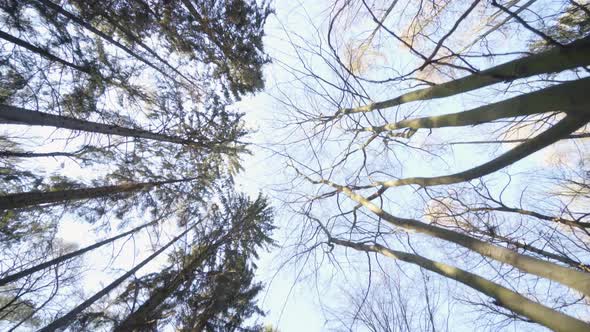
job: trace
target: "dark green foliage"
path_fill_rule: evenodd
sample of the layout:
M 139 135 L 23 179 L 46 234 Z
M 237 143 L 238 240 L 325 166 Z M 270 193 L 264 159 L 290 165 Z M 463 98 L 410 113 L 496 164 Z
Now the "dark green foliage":
M 8 263 L 0 266 L 0 276 L 10 275 L 47 261 L 55 254 L 51 249 L 60 241 L 56 237 L 64 217 L 92 224 L 96 230 L 114 235 L 151 221 L 162 227 L 197 227 L 186 252 L 178 251 L 172 256 L 170 266 L 129 283 L 118 301 L 143 300 L 158 293 L 165 295 L 149 312 L 156 315 L 178 308 L 178 315 L 162 316 L 161 323 L 182 323 L 182 312 L 196 312 L 192 305 L 198 302 L 207 304 L 207 311 L 200 312 L 198 323 L 222 329 L 240 327 L 247 318 L 263 313 L 256 307 L 255 298 L 262 286 L 253 281 L 257 251 L 271 244 L 272 214 L 265 199 L 251 200 L 234 192 L 233 176 L 241 170 L 241 155 L 248 152 L 242 113 L 229 107 L 233 101 L 264 88 L 262 66 L 269 62 L 262 45 L 265 20 L 272 12 L 267 4 L 253 1 L 124 0 L 108 1 L 0 0 L 0 104 L 45 113 L 64 122 L 75 120 L 84 124 L 84 128 L 56 124 L 50 137 L 12 136 L 0 141 L 0 195 L 5 196 L 0 218 L 0 260 Z M 0 310 L 0 328 L 9 312 L 23 312 L 11 323 L 46 326 L 76 304 L 66 300 L 50 310 L 35 302 L 26 309 L 17 300 Z M 104 297 L 79 316 L 73 328 L 90 330 L 116 326 L 130 311 L 120 305 L 115 313 L 107 310 L 109 300 Z M 49 287 L 62 281 L 53 274 L 59 267 L 53 266 L 42 271 L 32 272 L 8 286 L 26 285 L 31 298 L 53 292 Z M 27 205 L 7 203 L 17 194 L 60 197 Z M 108 133 L 96 129 L 99 125 L 148 132 L 157 138 Z M 29 119 L 18 120 L 18 128 L 29 126 L 28 134 L 47 124 L 32 121 L 32 111 Z M 139 187 L 133 190 L 118 190 L 127 185 L 175 180 L 175 182 Z M 39 142 L 63 142 L 64 149 L 43 150 Z M 48 281 L 42 291 L 36 291 L 35 284 L 26 284 L 39 276 Z M 0 125 L 14 125 L 16 120 L 10 120 L 0 109 Z M 108 186 L 114 190 L 84 197 L 82 190 L 97 192 Z M 236 299 L 222 306 L 211 296 Z M 48 159 L 60 165 L 51 170 L 43 168 Z M 65 291 L 57 287 L 47 303 Z M 68 171 L 74 166 L 84 170 L 75 175 Z M 8 299 L 17 299 L 17 295 L 4 291 Z M 73 277 L 67 287 L 74 287 L 77 280 Z M 179 138 L 172 141 L 158 138 L 163 136 Z M 25 259 L 21 253 L 31 248 Z
M 254 202 L 243 196 L 230 193 L 221 199 L 221 206 L 212 205 L 199 233 L 204 234 L 209 230 L 206 236 L 196 236 L 192 241 L 192 249 L 186 252 L 176 251 L 170 258 L 172 265 L 158 273 L 149 274 L 140 279 L 130 282 L 119 298 L 132 312 L 126 317 L 121 318 L 117 331 L 154 329 L 161 325 L 174 324 L 182 330 L 216 331 L 255 330 L 260 326 L 247 327 L 242 325 L 248 318 L 264 314 L 256 304 L 256 296 L 262 289 L 262 285 L 253 281 L 255 266 L 253 262 L 257 256 L 257 249 L 266 248 L 274 243 L 270 236 L 272 229 L 272 211 L 268 206 L 266 199 L 260 196 Z M 143 294 L 147 297 L 143 304 L 134 305 Z
M 174 50 L 205 65 L 202 69 L 223 84 L 225 91 L 231 92 L 235 97 L 262 89 L 264 85 L 261 67 L 270 60 L 263 53 L 262 38 L 264 34 L 263 27 L 266 19 L 272 12 L 268 5 L 254 1 L 231 0 L 233 1 L 185 0 L 161 1 L 132 0 L 118 1 L 106 9 L 103 2 L 81 1 L 72 1 L 85 19 L 99 25 L 106 23 L 118 27 L 107 32 L 122 39 L 127 43 L 135 47 L 140 47 L 149 38 L 155 38 L 165 42 L 162 48 Z

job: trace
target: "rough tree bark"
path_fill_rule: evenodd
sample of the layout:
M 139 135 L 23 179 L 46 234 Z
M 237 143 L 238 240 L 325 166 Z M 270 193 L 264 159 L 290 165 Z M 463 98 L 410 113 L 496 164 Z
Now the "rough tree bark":
M 185 178 L 169 180 L 134 183 L 134 182 L 108 186 L 74 189 L 60 190 L 44 192 L 28 192 L 11 194 L 0 196 L 0 210 L 5 209 L 14 209 L 40 205 L 42 204 L 57 203 L 104 197 L 116 194 L 129 193 L 136 192 L 141 190 L 150 189 L 165 184 L 184 182 L 195 180 L 197 178 Z
M 180 144 L 195 145 L 199 145 L 200 143 L 179 137 L 156 133 L 141 129 L 130 128 L 77 119 L 65 116 L 51 114 L 17 107 L 13 106 L 0 104 L 0 123 L 19 124 L 33 126 L 49 126 L 59 128 L 82 131 L 85 132 L 119 136 L 140 138 Z

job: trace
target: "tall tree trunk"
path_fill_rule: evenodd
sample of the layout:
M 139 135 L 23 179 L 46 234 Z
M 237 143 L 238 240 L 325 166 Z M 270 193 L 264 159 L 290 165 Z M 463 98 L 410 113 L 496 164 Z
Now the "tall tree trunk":
M 370 112 L 374 110 L 384 109 L 415 101 L 434 99 L 456 95 L 501 82 L 508 82 L 518 79 L 546 73 L 555 73 L 574 68 L 590 65 L 590 36 L 573 42 L 563 47 L 555 47 L 549 50 L 518 59 L 451 81 L 430 87 L 406 93 L 395 98 L 355 108 L 339 110 L 335 115 L 365 112 Z
M 121 284 L 140 269 L 147 264 L 173 244 L 188 233 L 193 228 L 190 227 L 169 242 L 126 273 L 112 282 L 107 286 L 79 305 L 66 314 L 38 331 L 39 332 L 52 332 L 60 329 L 64 329 L 71 324 L 71 323 L 80 313 Z
M 154 315 L 158 307 L 184 282 L 192 280 L 192 275 L 197 267 L 224 243 L 228 239 L 235 229 L 234 226 L 230 231 L 214 243 L 208 246 L 194 258 L 180 271 L 176 275 L 172 280 L 161 288 L 155 291 L 137 310 L 126 317 L 112 332 L 119 332 L 134 331 L 148 324 L 150 320 L 154 319 Z
M 136 183 L 133 182 L 116 185 L 97 187 L 74 189 L 60 190 L 45 192 L 28 192 L 11 194 L 0 196 L 0 210 L 5 209 L 14 209 L 52 203 L 61 203 L 65 202 L 104 197 L 116 194 L 129 193 L 135 192 L 146 189 L 150 189 L 165 184 L 191 181 L 197 178 L 184 178 L 171 180 Z
M 520 139 L 516 139 L 498 140 L 493 140 L 471 141 L 467 141 L 451 142 L 447 144 L 451 145 L 456 145 L 479 144 L 494 144 L 517 143 L 521 143 L 530 140 L 529 138 L 524 138 Z M 590 137 L 590 133 L 579 133 L 577 134 L 572 134 L 562 139 L 581 139 Z
M 471 225 L 469 221 L 460 221 L 455 218 L 457 215 L 449 215 L 445 214 L 444 218 L 449 217 L 453 218 L 454 223 L 453 228 L 456 227 L 460 230 L 468 234 L 487 238 L 489 242 L 493 243 L 502 242 L 511 247 L 519 248 L 525 251 L 531 252 L 544 257 L 566 264 L 575 269 L 590 273 L 590 266 L 579 261 L 571 258 L 563 254 L 550 252 L 542 248 L 539 248 L 531 244 L 527 244 L 525 241 L 520 241 L 497 233 L 488 229 L 479 228 Z M 484 208 L 481 209 L 477 208 L 468 210 L 469 211 L 489 211 Z M 432 215 L 432 216 L 436 221 L 437 215 Z M 459 215 L 464 215 L 461 212 Z
M 505 243 L 509 246 L 511 246 L 522 249 L 522 250 L 532 252 L 541 256 L 561 262 L 568 265 L 573 268 L 583 271 L 590 274 L 590 266 L 579 261 L 575 260 L 563 255 L 553 253 L 526 243 L 517 240 L 511 239 L 507 237 L 477 229 L 473 231 L 487 237 L 491 240 L 498 240 Z
M 202 144 L 179 137 L 156 133 L 141 129 L 130 128 L 77 119 L 65 116 L 57 115 L 15 107 L 13 106 L 0 104 L 0 123 L 20 124 L 34 126 L 49 126 L 59 128 L 82 131 L 85 132 L 119 136 L 141 138 L 173 143 L 202 146 Z
M 500 119 L 516 117 L 578 108 L 584 111 L 590 106 L 590 100 L 587 95 L 590 90 L 590 78 L 585 78 L 553 86 L 498 102 L 482 106 L 462 112 L 442 115 L 408 119 L 380 126 L 365 127 L 358 130 L 373 132 L 389 131 L 406 128 L 414 129 L 451 127 L 475 125 L 486 123 Z
M 124 332 L 140 330 L 152 321 L 157 319 L 155 316 L 157 308 L 175 291 L 185 282 L 190 282 L 193 278 L 192 274 L 196 268 L 200 266 L 205 259 L 207 258 L 205 254 L 199 254 L 180 271 L 176 275 L 173 279 L 168 282 L 162 287 L 154 291 L 151 295 L 138 309 L 127 316 L 112 332 Z M 209 249 L 204 251 L 209 254 Z
M 52 266 L 66 261 L 81 255 L 115 241 L 119 239 L 135 233 L 151 225 L 155 224 L 155 221 L 152 221 L 116 236 L 109 238 L 86 247 L 58 257 L 19 272 L 0 279 L 0 287 L 24 277 Z
M 0 157 L 7 157 L 28 158 L 51 157 L 64 157 L 79 158 L 79 155 L 69 152 L 55 152 L 41 153 L 29 152 L 9 151 L 5 150 L 0 152 Z
M 24 48 L 45 58 L 51 61 L 57 62 L 61 64 L 74 69 L 78 71 L 86 73 L 92 76 L 93 72 L 88 67 L 77 65 L 71 62 L 58 57 L 52 54 L 46 50 L 31 44 L 23 40 L 13 36 L 5 32 L 0 30 L 0 38 L 8 41 L 19 46 Z
M 519 208 L 514 208 L 503 205 L 504 206 L 491 207 L 493 206 L 484 207 L 470 208 L 466 211 L 471 212 L 486 211 L 484 212 L 493 211 L 511 213 L 534 217 L 535 218 L 546 221 L 553 222 L 577 228 L 585 232 L 589 235 L 590 226 L 590 222 L 586 222 L 543 214 L 538 212 Z
M 585 331 L 590 330 L 590 325 L 585 322 L 564 314 L 528 299 L 514 291 L 467 271 L 439 262 L 428 259 L 423 256 L 392 250 L 378 244 L 374 245 L 368 245 L 356 243 L 338 239 L 331 239 L 331 242 L 360 251 L 367 252 L 375 252 L 391 258 L 407 262 L 421 267 L 447 278 L 452 279 L 495 299 L 497 304 L 520 315 L 530 319 L 535 322 L 556 331 Z
M 497 171 L 514 163 L 568 136 L 588 123 L 589 115 L 583 116 L 568 115 L 552 127 L 533 138 L 517 146 L 494 159 L 486 163 L 464 171 L 448 175 L 431 177 L 414 177 L 378 182 L 367 187 L 383 186 L 381 188 L 387 188 L 408 185 L 418 185 L 422 187 L 444 185 L 459 183 L 482 177 Z
M 397 227 L 413 231 L 450 242 L 458 245 L 500 262 L 513 266 L 522 271 L 528 273 L 552 280 L 577 290 L 583 294 L 590 295 L 590 274 L 544 261 L 533 257 L 517 253 L 509 249 L 491 244 L 461 233 L 433 225 L 427 224 L 416 220 L 397 217 L 388 213 L 362 196 L 354 192 L 347 187 L 338 185 L 326 180 L 321 180 L 312 182 L 328 185 L 343 193 L 354 201 L 359 203 L 384 220 Z

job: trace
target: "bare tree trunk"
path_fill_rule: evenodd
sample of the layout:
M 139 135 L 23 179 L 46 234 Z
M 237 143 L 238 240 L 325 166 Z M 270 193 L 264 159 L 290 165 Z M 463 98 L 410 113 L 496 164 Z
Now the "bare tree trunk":
M 500 206 L 498 207 L 487 207 L 471 208 L 467 211 L 471 212 L 486 211 L 494 211 L 510 213 L 518 214 L 522 215 L 531 216 L 538 219 L 546 221 L 554 222 L 573 227 L 577 228 L 588 233 L 590 229 L 590 223 L 569 219 L 542 214 L 534 211 L 518 208 L 514 208 L 506 206 Z
M 590 325 L 585 322 L 564 314 L 528 299 L 513 291 L 496 283 L 490 281 L 477 275 L 450 265 L 428 259 L 422 256 L 393 250 L 382 246 L 378 244 L 372 245 L 366 245 L 332 238 L 331 242 L 360 251 L 367 252 L 375 252 L 391 258 L 414 264 L 445 277 L 458 281 L 469 287 L 495 299 L 497 304 L 529 319 L 556 331 L 585 331 L 590 330 Z
M 66 152 L 53 152 L 43 153 L 27 152 L 9 151 L 3 150 L 5 151 L 0 151 L 0 157 L 8 157 L 27 158 L 50 157 L 64 157 L 79 158 L 79 156 L 74 153 Z
M 461 233 L 436 226 L 427 224 L 413 219 L 407 219 L 394 216 L 388 213 L 362 196 L 357 194 L 347 187 L 337 185 L 327 180 L 314 181 L 312 182 L 326 184 L 343 193 L 354 201 L 367 208 L 375 214 L 393 225 L 402 228 L 424 234 L 453 243 L 500 262 L 513 266 L 522 271 L 528 273 L 552 280 L 577 290 L 583 294 L 590 295 L 590 274 L 544 261 L 527 255 L 520 254 L 509 249 L 491 244 Z
M 473 234 L 477 236 L 482 236 L 488 239 L 492 243 L 495 241 L 499 241 L 504 243 L 511 247 L 519 248 L 525 251 L 528 251 L 565 264 L 570 266 L 570 267 L 590 273 L 590 266 L 579 261 L 571 258 L 563 254 L 557 254 L 543 249 L 519 240 L 508 237 L 487 229 L 483 229 L 473 226 L 469 221 L 461 222 L 456 219 L 456 215 L 448 215 L 448 214 L 443 217 L 450 217 L 454 219 L 453 229 L 456 225 L 458 229 L 468 234 Z M 468 211 L 488 211 L 484 208 L 469 209 Z M 435 220 L 438 217 L 434 215 L 432 216 Z
M 446 97 L 470 91 L 497 83 L 507 82 L 540 74 L 560 72 L 569 69 L 590 65 L 590 37 L 586 37 L 563 47 L 555 47 L 549 50 L 505 63 L 462 78 L 430 87 L 406 93 L 395 98 L 370 104 L 361 107 L 340 110 L 335 115 L 365 112 L 393 107 L 402 104 L 420 100 L 427 100 Z
M 128 137 L 142 138 L 166 142 L 181 144 L 193 144 L 198 145 L 199 143 L 179 137 L 156 133 L 145 130 L 111 125 L 90 121 L 81 120 L 69 117 L 25 109 L 8 105 L 4 105 L 0 104 L 0 123 L 20 124 L 34 126 L 49 126 L 59 128 L 75 130 L 92 133 L 96 133 Z
M 516 117 L 555 111 L 570 110 L 578 108 L 585 112 L 590 103 L 588 96 L 590 89 L 590 78 L 585 78 L 553 86 L 498 102 L 486 105 L 462 112 L 404 120 L 380 126 L 366 127 L 359 130 L 374 132 L 380 132 L 408 128 L 414 129 L 450 127 L 476 125 L 490 122 L 499 119 Z
M 37 332 L 52 332 L 60 329 L 64 329 L 71 324 L 72 321 L 83 311 L 118 286 L 144 266 L 189 232 L 193 228 L 190 227 L 169 242 L 126 273 L 117 279 L 88 299 L 63 316 L 41 329 Z
M 491 140 L 473 141 L 469 141 L 451 142 L 447 144 L 451 145 L 456 145 L 479 144 L 493 144 L 516 143 L 521 143 L 530 140 L 529 138 L 525 138 L 521 139 L 517 139 L 497 140 Z M 581 139 L 590 137 L 590 133 L 580 133 L 578 134 L 572 134 L 562 139 Z
M 5 209 L 14 209 L 52 203 L 61 203 L 71 201 L 104 197 L 116 194 L 129 193 L 151 188 L 165 184 L 175 183 L 189 181 L 197 178 L 180 179 L 135 183 L 134 182 L 108 186 L 75 189 L 61 190 L 45 192 L 28 192 L 11 194 L 0 196 L 0 210 Z
M 583 271 L 590 274 L 590 266 L 579 261 L 575 260 L 563 255 L 556 254 L 528 244 L 511 239 L 507 237 L 495 234 L 492 234 L 477 230 L 475 231 L 493 240 L 498 240 L 505 243 L 510 246 L 514 246 L 514 247 L 540 255 L 553 260 L 561 262 L 568 265 L 573 268 Z
M 152 225 L 156 222 L 152 221 L 116 236 L 109 238 L 86 247 L 61 256 L 16 273 L 0 279 L 0 287 L 42 270 L 52 266 L 66 261 L 73 258 L 84 254 L 88 252 L 115 241 L 126 236 L 133 234 L 148 226 Z
M 459 183 L 482 177 L 497 171 L 518 161 L 568 136 L 588 123 L 588 115 L 580 117 L 571 115 L 568 115 L 552 127 L 535 137 L 517 146 L 496 158 L 479 166 L 464 171 L 449 175 L 430 177 L 413 177 L 380 182 L 376 183 L 370 186 L 381 186 L 385 188 L 409 185 L 418 185 L 423 187 L 430 186 L 445 185 Z

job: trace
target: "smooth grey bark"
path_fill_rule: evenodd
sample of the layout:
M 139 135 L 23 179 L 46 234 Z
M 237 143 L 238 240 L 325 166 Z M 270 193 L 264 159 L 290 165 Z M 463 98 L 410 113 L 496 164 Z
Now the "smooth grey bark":
M 21 193 L 9 194 L 0 197 L 0 210 L 5 209 L 15 209 L 53 203 L 61 203 L 80 200 L 104 197 L 116 194 L 130 193 L 152 188 L 165 184 L 175 183 L 195 180 L 197 178 L 185 178 L 170 180 L 145 182 L 137 183 L 133 182 L 120 184 L 116 185 L 86 188 L 73 189 L 39 192 L 34 191 Z
M 547 215 L 534 211 L 518 208 L 514 208 L 506 206 L 490 207 L 470 208 L 467 212 L 488 211 L 494 211 L 510 213 L 519 214 L 533 217 L 541 220 L 559 223 L 568 226 L 577 228 L 581 230 L 586 231 L 590 230 L 590 222 L 583 222 L 571 219 L 564 218 Z
M 528 318 L 537 323 L 545 326 L 556 331 L 585 331 L 590 330 L 590 324 L 552 309 L 531 300 L 505 287 L 472 273 L 447 264 L 431 260 L 419 255 L 393 250 L 378 244 L 372 245 L 366 245 L 338 239 L 330 238 L 330 242 L 346 247 L 365 252 L 375 252 L 391 258 L 414 264 L 447 278 L 455 280 L 490 297 L 494 298 L 499 305 L 518 314 Z
M 561 262 L 574 268 L 585 272 L 590 274 L 590 266 L 562 255 L 552 253 L 532 245 L 521 242 L 502 236 L 495 234 L 491 234 L 484 232 L 479 232 L 492 239 L 495 239 L 505 243 L 510 246 L 513 246 L 545 257 L 556 261 Z
M 38 331 L 39 332 L 52 332 L 60 329 L 64 329 L 71 324 L 74 319 L 88 307 L 124 282 L 128 278 L 134 274 L 144 266 L 189 232 L 193 228 L 190 227 L 169 242 L 126 273 L 112 282 L 107 286 L 79 305 L 63 316 L 54 321 Z
M 33 126 L 49 126 L 59 128 L 82 131 L 85 132 L 119 136 L 141 138 L 187 145 L 199 145 L 199 143 L 179 137 L 156 133 L 145 130 L 106 124 L 91 121 L 87 121 L 64 116 L 51 114 L 17 107 L 8 105 L 0 104 L 0 123 L 28 125 Z
M 446 97 L 470 91 L 497 83 L 508 82 L 518 79 L 546 73 L 555 73 L 574 68 L 590 65 L 590 36 L 580 39 L 562 47 L 555 47 L 549 50 L 505 63 L 452 81 L 406 93 L 394 98 L 359 107 L 339 110 L 333 117 L 345 114 L 368 112 L 375 110 L 384 109 L 419 100 L 427 100 Z
M 150 222 L 113 237 L 109 238 L 86 247 L 58 257 L 32 267 L 10 275 L 0 279 L 0 287 L 42 270 L 57 264 L 61 263 L 78 256 L 83 255 L 83 254 L 115 241 L 126 236 L 133 234 L 146 227 L 154 224 L 156 222 Z
M 401 218 L 391 215 L 364 197 L 356 193 L 347 187 L 338 185 L 326 180 L 322 180 L 316 181 L 309 179 L 313 183 L 329 185 L 338 191 L 343 193 L 351 199 L 368 209 L 376 215 L 393 225 L 404 229 L 413 231 L 456 244 L 502 263 L 510 265 L 524 272 L 532 274 L 555 281 L 578 291 L 586 295 L 590 295 L 590 273 L 586 273 L 545 261 L 526 255 L 518 253 L 506 248 L 491 244 L 461 233 L 412 219 Z
M 469 234 L 474 234 L 488 238 L 491 241 L 497 241 L 505 243 L 510 247 L 514 247 L 519 248 L 525 251 L 528 251 L 547 258 L 569 265 L 570 267 L 590 273 L 590 266 L 579 261 L 572 259 L 566 255 L 553 253 L 522 241 L 516 240 L 489 230 L 484 230 L 473 226 L 468 222 L 461 222 L 454 218 L 459 215 L 463 215 L 463 213 L 457 214 L 445 214 L 444 217 L 452 217 L 458 228 Z M 472 209 L 471 211 L 481 211 L 478 209 Z M 436 220 L 436 216 L 432 216 Z
M 530 140 L 529 138 L 525 138 L 521 139 L 515 139 L 499 140 L 495 140 L 469 141 L 465 141 L 447 143 L 450 145 L 456 145 L 479 144 L 493 144 L 516 143 L 521 143 Z M 562 139 L 581 139 L 590 137 L 590 133 L 580 133 L 578 134 L 572 134 Z
M 498 157 L 488 162 L 476 167 L 460 172 L 444 176 L 426 177 L 413 177 L 373 183 L 372 185 L 358 188 L 364 188 L 380 186 L 387 188 L 408 185 L 418 185 L 423 187 L 430 186 L 445 185 L 459 183 L 482 177 L 497 171 L 518 161 L 566 137 L 587 124 L 590 115 L 586 114 L 581 116 L 568 115 L 548 130 L 506 152 Z
M 590 88 L 590 77 L 560 84 L 498 102 L 482 106 L 469 110 L 456 113 L 402 120 L 397 122 L 379 126 L 365 127 L 357 130 L 373 132 L 380 132 L 408 128 L 413 129 L 450 127 L 474 125 L 491 122 L 495 120 L 550 112 L 555 111 L 580 109 L 583 113 L 590 105 L 590 99 L 588 95 Z

